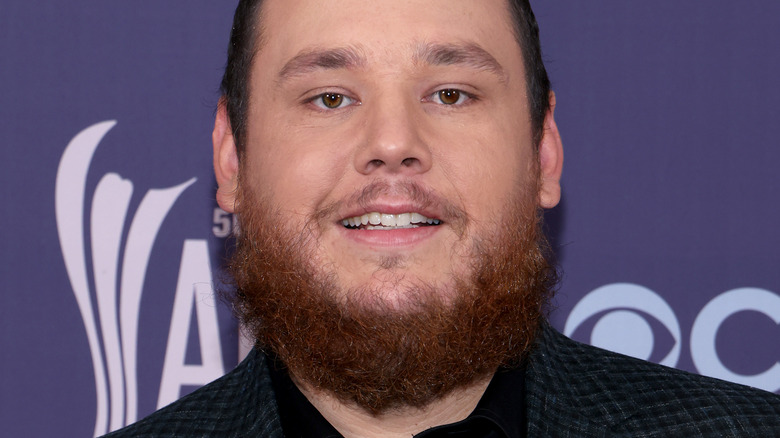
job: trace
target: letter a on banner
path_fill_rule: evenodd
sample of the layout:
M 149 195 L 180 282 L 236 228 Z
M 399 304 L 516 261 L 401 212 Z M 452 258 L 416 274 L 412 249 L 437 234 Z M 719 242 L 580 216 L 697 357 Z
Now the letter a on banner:
M 161 408 L 178 399 L 182 385 L 203 385 L 219 377 L 224 374 L 215 299 L 212 285 L 211 270 L 207 242 L 203 240 L 186 240 L 184 244 L 166 353 L 164 363 L 157 407 Z M 201 355 L 201 365 L 186 365 L 185 360 L 193 307 L 195 308 Z

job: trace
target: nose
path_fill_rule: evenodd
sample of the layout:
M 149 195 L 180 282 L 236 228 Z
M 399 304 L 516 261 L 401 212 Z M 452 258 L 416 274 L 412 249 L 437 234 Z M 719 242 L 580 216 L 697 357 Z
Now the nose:
M 424 114 L 418 112 L 415 104 L 419 105 L 419 102 L 402 102 L 397 98 L 392 101 L 385 101 L 370 108 L 365 108 L 367 113 L 363 143 L 359 148 L 355 156 L 355 167 L 358 172 L 365 175 L 374 175 L 382 173 L 410 176 L 427 172 L 431 168 L 432 160 L 431 150 L 424 140 L 422 134 L 424 127 Z

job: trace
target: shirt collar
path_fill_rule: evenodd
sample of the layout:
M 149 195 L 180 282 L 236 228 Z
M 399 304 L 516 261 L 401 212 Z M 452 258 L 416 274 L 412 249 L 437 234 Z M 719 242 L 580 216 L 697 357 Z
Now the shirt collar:
M 493 377 L 485 392 L 472 413 L 465 419 L 456 423 L 435 427 L 416 435 L 416 438 L 465 437 L 476 437 L 525 438 L 527 431 L 525 401 L 525 376 L 524 367 L 509 369 L 500 368 Z
M 330 424 L 299 390 L 290 377 L 283 364 L 271 354 L 266 356 L 272 384 L 275 393 L 281 425 L 285 438 L 309 438 L 313 437 L 334 438 L 343 438 L 341 434 Z
M 420 433 L 415 437 L 424 438 L 434 438 L 454 436 L 465 436 L 472 437 L 479 436 L 507 438 L 524 438 L 526 429 L 525 396 L 525 379 L 524 366 L 512 369 L 499 369 L 493 377 L 485 392 L 472 413 L 465 419 L 456 423 L 435 427 Z M 278 406 L 280 419 L 285 436 L 291 438 L 325 437 L 330 438 L 342 438 L 341 434 L 328 422 L 295 386 L 281 362 L 269 355 L 267 361 Z

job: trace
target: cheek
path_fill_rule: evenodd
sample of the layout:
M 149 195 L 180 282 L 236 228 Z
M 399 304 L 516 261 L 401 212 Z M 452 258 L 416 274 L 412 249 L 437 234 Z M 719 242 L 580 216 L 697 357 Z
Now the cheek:
M 514 195 L 519 188 L 530 183 L 529 171 L 532 167 L 533 156 L 529 146 L 511 137 L 511 133 L 501 132 L 501 127 L 494 125 L 487 129 L 475 129 L 461 132 L 459 136 L 452 139 L 450 144 L 458 146 L 445 148 L 440 153 L 440 161 L 447 177 L 463 202 L 464 206 L 472 217 L 490 216 L 502 211 L 508 199 Z
M 252 176 L 252 181 L 258 192 L 269 196 L 282 210 L 301 217 L 306 217 L 316 210 L 327 197 L 341 177 L 345 159 L 334 146 L 335 142 L 325 136 L 312 136 L 302 133 L 278 128 L 281 133 L 288 132 L 288 135 L 269 136 L 252 144 L 259 145 L 255 147 L 249 157 L 255 170 Z

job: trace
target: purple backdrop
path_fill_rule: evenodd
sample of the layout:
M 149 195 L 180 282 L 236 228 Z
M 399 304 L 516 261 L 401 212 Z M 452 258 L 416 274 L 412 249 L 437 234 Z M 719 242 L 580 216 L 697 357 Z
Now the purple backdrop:
M 239 353 L 235 322 L 212 292 L 231 219 L 215 208 L 210 133 L 235 1 L 106 2 L 87 0 L 72 3 L 6 0 L 0 10 L 0 84 L 3 104 L 0 108 L 2 217 L 1 290 L 0 430 L 4 436 L 89 436 L 127 423 L 236 365 Z M 780 50 L 779 3 L 763 1 L 627 2 L 618 0 L 535 2 L 548 67 L 558 98 L 557 118 L 566 151 L 563 203 L 546 215 L 564 275 L 551 319 L 571 337 L 671 365 L 776 391 L 780 391 L 780 274 L 777 270 L 780 214 L 775 170 L 780 159 L 780 86 Z

